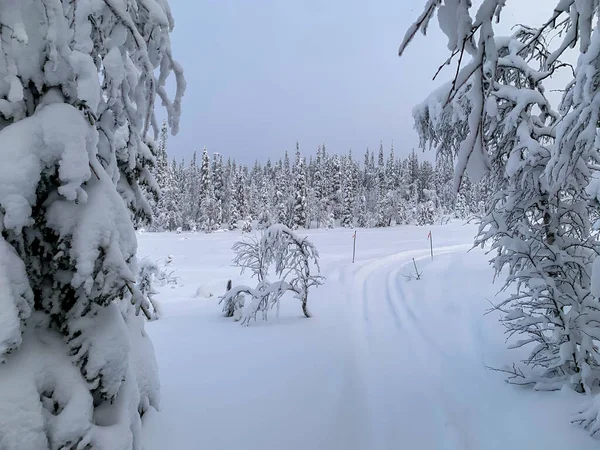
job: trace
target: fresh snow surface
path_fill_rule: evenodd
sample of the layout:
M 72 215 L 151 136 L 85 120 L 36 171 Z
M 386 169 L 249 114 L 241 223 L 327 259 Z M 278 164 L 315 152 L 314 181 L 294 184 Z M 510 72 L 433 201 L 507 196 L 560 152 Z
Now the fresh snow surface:
M 232 244 L 242 236 L 237 232 L 208 234 L 139 233 L 140 257 L 149 257 L 166 267 L 179 279 L 177 285 L 169 284 L 159 288 L 158 300 L 164 317 L 146 325 L 156 350 L 162 385 L 161 412 L 147 412 L 144 434 L 146 450 L 182 449 L 241 450 L 299 449 L 348 450 L 406 449 L 413 450 L 597 449 L 598 443 L 569 421 L 586 399 L 570 391 L 538 392 L 506 384 L 503 375 L 485 367 L 505 367 L 528 353 L 507 350 L 503 330 L 495 314 L 484 315 L 500 286 L 492 283 L 492 271 L 483 250 L 477 249 L 468 252 L 476 228 L 458 223 L 432 228 L 435 258 L 432 263 L 429 254 L 428 227 L 409 227 L 357 230 L 356 263 L 352 264 L 352 229 L 301 230 L 317 245 L 326 284 L 309 294 L 310 320 L 303 317 L 298 299 L 283 298 L 279 319 L 273 310 L 267 322 L 252 322 L 248 328 L 222 317 L 218 298 L 230 277 L 234 284 L 252 281 L 230 265 Z M 422 273 L 421 281 L 406 277 L 413 272 L 413 257 Z M 212 298 L 197 292 L 212 292 Z

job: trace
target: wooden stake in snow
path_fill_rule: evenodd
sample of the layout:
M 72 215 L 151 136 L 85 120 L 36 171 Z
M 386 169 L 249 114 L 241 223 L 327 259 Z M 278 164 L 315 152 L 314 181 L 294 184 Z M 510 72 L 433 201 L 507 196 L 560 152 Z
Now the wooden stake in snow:
M 433 249 L 432 236 L 432 232 L 430 231 L 428 235 L 428 238 L 430 242 L 431 258 L 433 261 Z
M 418 280 L 420 280 L 421 275 L 422 274 L 418 272 L 418 270 L 415 259 L 413 257 L 413 263 L 415 268 L 416 278 Z
M 353 235 L 353 254 L 352 263 L 356 262 L 355 261 L 356 243 L 356 230 Z

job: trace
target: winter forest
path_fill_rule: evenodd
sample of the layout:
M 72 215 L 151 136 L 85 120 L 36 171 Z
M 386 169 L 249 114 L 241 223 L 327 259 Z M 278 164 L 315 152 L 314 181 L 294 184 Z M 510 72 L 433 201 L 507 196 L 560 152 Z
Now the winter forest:
M 483 212 L 486 198 L 489 194 L 485 181 L 474 184 L 465 179 L 457 196 L 453 190 L 453 165 L 451 159 L 441 157 L 433 164 L 427 160 L 420 162 L 418 155 L 414 150 L 404 159 L 396 158 L 393 146 L 386 153 L 382 143 L 377 153 L 367 149 L 361 164 L 353 157 L 351 150 L 345 155 L 329 154 L 324 144 L 318 148 L 314 158 L 302 156 L 298 142 L 292 161 L 287 152 L 273 164 L 269 159 L 264 165 L 257 162 L 250 168 L 215 153 L 211 156 L 205 147 L 198 159 L 196 151 L 187 165 L 174 159 L 169 163 L 167 126 L 164 122 L 157 147 L 157 162 L 153 171 L 162 195 L 153 205 L 153 219 L 149 231 L 198 231 L 211 232 L 222 228 L 251 230 L 254 223 L 262 230 L 277 222 L 291 228 L 386 227 L 398 224 L 434 225 L 444 223 L 453 218 L 465 219 Z
M 600 0 L 420 0 L 418 12 L 406 2 L 271 2 L 180 2 L 159 0 L 0 0 L 0 450 L 270 450 L 599 449 L 600 441 Z

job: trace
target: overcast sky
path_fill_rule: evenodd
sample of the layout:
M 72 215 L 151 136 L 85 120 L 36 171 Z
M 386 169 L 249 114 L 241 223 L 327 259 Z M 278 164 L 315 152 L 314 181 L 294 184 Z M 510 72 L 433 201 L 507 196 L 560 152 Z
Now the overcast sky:
M 366 147 L 377 150 L 382 140 L 387 151 L 393 139 L 396 152 L 403 154 L 417 147 L 418 140 L 413 128 L 411 112 L 413 106 L 424 99 L 430 91 L 452 75 L 448 69 L 437 83 L 431 80 L 437 68 L 447 55 L 446 40 L 434 23 L 427 37 L 419 36 L 402 58 L 397 57 L 397 50 L 407 28 L 421 12 L 424 0 L 240 0 L 170 0 L 176 24 L 172 37 L 173 52 L 184 68 L 188 86 L 184 100 L 180 133 L 169 140 L 170 156 L 189 159 L 194 150 L 201 151 L 206 144 L 210 153 L 218 152 L 246 163 L 280 157 L 285 149 L 293 152 L 297 139 L 304 155 L 314 154 L 319 144 L 324 142 L 331 152 L 346 152 L 351 148 L 356 156 L 362 156 Z M 554 3 L 541 0 L 508 0 L 509 8 L 527 8 L 526 15 L 540 20 L 550 14 Z M 504 14 L 505 21 L 514 23 L 518 9 L 507 9 Z

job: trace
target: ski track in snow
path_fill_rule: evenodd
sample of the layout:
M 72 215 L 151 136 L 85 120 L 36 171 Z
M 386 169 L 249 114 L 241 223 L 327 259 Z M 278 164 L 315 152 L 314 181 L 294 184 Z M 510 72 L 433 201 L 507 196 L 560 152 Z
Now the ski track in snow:
M 427 373 L 427 365 L 422 356 L 433 353 L 445 358 L 444 353 L 430 336 L 420 327 L 417 317 L 407 305 L 402 277 L 412 269 L 413 259 L 418 262 L 430 258 L 430 248 L 405 251 L 361 264 L 358 269 L 350 268 L 349 273 L 340 277 L 343 281 L 351 280 L 360 298 L 354 298 L 354 303 L 362 305 L 362 328 L 365 344 L 360 348 L 362 373 L 358 376 L 365 380 L 367 388 L 365 402 L 368 406 L 369 415 L 367 435 L 369 440 L 368 449 L 391 449 L 400 441 L 415 433 L 414 442 L 420 441 L 423 448 L 472 449 L 465 437 L 466 433 L 458 426 L 449 429 L 446 425 L 453 412 L 446 410 L 440 411 L 440 396 L 434 398 L 429 389 L 419 392 L 415 387 L 403 382 L 397 383 L 385 375 L 402 376 L 402 371 L 411 379 L 410 373 L 419 367 L 421 373 Z M 412 412 L 418 407 L 424 421 L 435 418 L 437 427 L 432 442 L 428 444 L 421 428 L 412 421 L 397 420 L 408 412 Z M 470 245 L 455 245 L 437 248 L 435 253 L 438 257 L 449 253 L 464 252 L 469 249 Z M 398 361 L 411 361 L 408 365 L 399 366 Z M 425 280 L 411 280 L 416 284 Z M 422 402 L 422 396 L 428 398 L 427 402 Z M 421 399 L 411 398 L 416 393 Z M 444 447 L 437 445 L 443 441 Z

